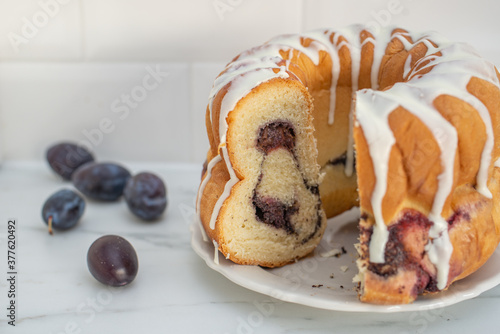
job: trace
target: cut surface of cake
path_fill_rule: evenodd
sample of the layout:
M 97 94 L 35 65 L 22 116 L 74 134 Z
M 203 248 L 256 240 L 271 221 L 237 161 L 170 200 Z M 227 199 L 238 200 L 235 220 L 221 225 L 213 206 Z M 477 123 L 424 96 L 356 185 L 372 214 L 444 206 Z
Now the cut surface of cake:
M 492 255 L 500 240 L 500 99 L 499 76 L 495 67 L 478 55 L 469 45 L 450 42 L 436 33 L 416 33 L 397 28 L 385 28 L 375 32 L 359 24 L 338 30 L 323 30 L 297 35 L 280 36 L 238 55 L 215 80 L 206 113 L 206 124 L 210 145 L 197 199 L 197 210 L 202 227 L 215 246 L 229 259 L 236 263 L 272 267 L 281 266 L 306 256 L 317 246 L 324 232 L 327 219 L 358 205 L 361 210 L 358 269 L 361 301 L 382 304 L 410 303 L 420 294 L 445 290 L 452 282 L 473 273 Z

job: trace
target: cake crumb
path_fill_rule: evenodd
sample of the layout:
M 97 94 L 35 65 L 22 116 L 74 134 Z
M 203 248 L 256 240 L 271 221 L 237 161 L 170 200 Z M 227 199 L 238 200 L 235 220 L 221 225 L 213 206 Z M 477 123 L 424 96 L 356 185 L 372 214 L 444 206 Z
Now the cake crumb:
M 338 257 L 342 254 L 342 250 L 336 248 L 327 252 L 321 253 L 320 256 L 324 258 L 333 257 L 333 256 Z
M 333 272 L 330 276 L 331 279 L 334 279 L 334 275 Z
M 312 288 L 320 288 L 324 285 L 321 284 L 317 284 L 319 285 L 312 285 Z
M 347 271 L 349 267 L 344 265 L 345 266 L 341 266 L 340 269 L 344 272 L 346 272 Z

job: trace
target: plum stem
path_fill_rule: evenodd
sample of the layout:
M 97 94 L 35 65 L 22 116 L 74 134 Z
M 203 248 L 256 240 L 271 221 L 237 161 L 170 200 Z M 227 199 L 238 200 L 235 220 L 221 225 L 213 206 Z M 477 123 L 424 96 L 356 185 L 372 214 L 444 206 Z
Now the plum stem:
M 48 231 L 50 235 L 53 235 L 52 223 L 53 217 L 51 216 L 49 216 L 48 221 Z

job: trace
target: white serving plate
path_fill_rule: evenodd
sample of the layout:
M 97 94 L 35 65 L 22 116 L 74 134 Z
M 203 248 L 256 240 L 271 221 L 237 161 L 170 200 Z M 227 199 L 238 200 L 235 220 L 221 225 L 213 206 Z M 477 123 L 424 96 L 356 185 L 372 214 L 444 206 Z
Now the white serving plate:
M 352 280 L 357 271 L 355 262 L 357 254 L 353 245 L 358 242 L 358 235 L 357 222 L 359 218 L 359 209 L 355 208 L 329 220 L 323 239 L 320 244 L 312 255 L 295 263 L 279 268 L 269 269 L 256 266 L 250 266 L 238 265 L 224 258 L 220 252 L 215 253 L 214 244 L 210 241 L 204 241 L 200 221 L 195 221 L 191 226 L 192 239 L 191 243 L 194 250 L 207 264 L 211 268 L 235 283 L 251 290 L 285 301 L 323 309 L 342 311 L 361 312 L 377 312 L 384 313 L 428 310 L 448 306 L 474 297 L 500 284 L 500 249 L 498 248 L 484 266 L 476 272 L 463 280 L 456 282 L 446 291 L 434 295 L 420 296 L 414 303 L 406 305 L 375 305 L 362 303 L 358 300 L 355 285 Z M 323 257 L 333 249 L 340 249 L 344 247 L 347 252 L 339 257 Z

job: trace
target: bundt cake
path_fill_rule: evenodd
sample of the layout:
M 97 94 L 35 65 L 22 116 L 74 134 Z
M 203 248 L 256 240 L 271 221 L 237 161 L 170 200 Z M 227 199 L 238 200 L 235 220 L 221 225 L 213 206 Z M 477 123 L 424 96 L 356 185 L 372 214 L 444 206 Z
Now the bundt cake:
M 325 230 L 326 219 L 357 205 L 361 210 L 357 282 L 361 301 L 382 304 L 410 303 L 420 294 L 445 290 L 452 282 L 473 273 L 491 256 L 500 241 L 500 103 L 499 74 L 494 66 L 480 57 L 471 47 L 460 43 L 452 43 L 435 33 L 416 33 L 397 28 L 373 30 L 356 24 L 341 30 L 325 30 L 302 34 L 281 36 L 238 55 L 215 80 L 206 113 L 206 124 L 210 145 L 197 198 L 197 211 L 206 234 L 226 257 L 236 263 L 272 267 L 285 265 L 307 255 L 317 246 Z

